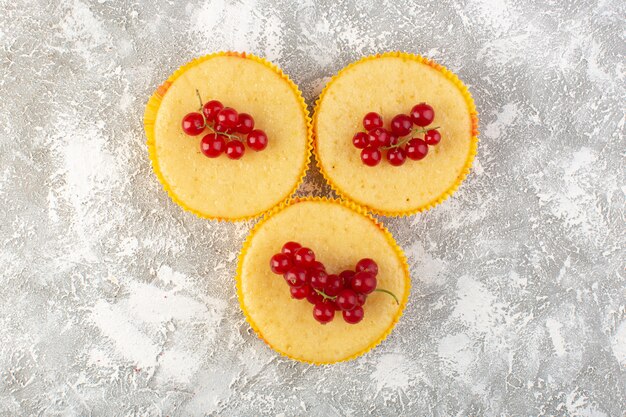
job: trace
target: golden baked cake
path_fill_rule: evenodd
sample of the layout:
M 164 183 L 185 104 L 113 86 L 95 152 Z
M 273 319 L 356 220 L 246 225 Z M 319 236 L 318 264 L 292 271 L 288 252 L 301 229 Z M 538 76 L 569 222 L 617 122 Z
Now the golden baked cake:
M 297 87 L 280 69 L 264 60 L 249 54 L 228 52 L 208 55 L 195 60 L 176 71 L 157 89 L 146 106 L 144 122 L 149 152 L 155 173 L 172 199 L 184 208 L 202 217 L 223 220 L 242 220 L 259 215 L 290 197 L 303 179 L 310 153 L 310 121 L 305 103 Z
M 340 71 L 326 86 L 317 102 L 313 122 L 315 151 L 320 170 L 338 194 L 376 213 L 386 215 L 408 215 L 433 207 L 453 193 L 468 173 L 477 149 L 477 115 L 474 103 L 467 89 L 455 75 L 440 65 L 419 56 L 397 52 L 392 52 L 361 59 Z
M 358 206 L 343 201 L 314 198 L 305 198 L 282 205 L 272 211 L 253 229 L 245 243 L 239 259 L 237 281 L 239 301 L 246 318 L 261 339 L 278 352 L 292 359 L 315 364 L 325 364 L 348 360 L 367 352 L 387 337 L 400 317 L 407 301 L 410 285 L 408 267 L 403 253 L 387 230 Z

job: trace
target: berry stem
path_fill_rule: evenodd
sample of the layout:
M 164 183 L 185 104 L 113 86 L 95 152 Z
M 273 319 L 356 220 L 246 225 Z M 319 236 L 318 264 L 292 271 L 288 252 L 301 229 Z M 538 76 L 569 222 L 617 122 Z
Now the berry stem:
M 229 140 L 238 140 L 243 142 L 243 139 L 236 135 L 229 134 L 225 132 L 217 132 L 217 131 L 213 129 L 213 127 L 208 124 L 205 126 L 208 127 L 212 132 L 216 134 L 225 136 L 229 138 Z
M 316 293 L 317 293 L 322 296 L 325 300 L 328 299 L 333 300 L 333 302 L 336 298 L 336 296 L 330 296 L 323 292 L 322 290 L 314 289 Z
M 393 297 L 397 304 L 400 305 L 399 301 L 396 295 L 394 294 L 390 291 L 385 289 L 380 289 L 378 288 L 373 291 L 378 292 L 380 292 L 385 293 Z
M 389 146 L 379 148 L 385 150 L 396 148 L 404 145 L 410 141 L 414 136 L 416 134 L 425 134 L 427 131 L 440 128 L 439 127 L 438 125 L 437 127 L 427 128 L 417 128 L 413 130 L 410 134 L 406 135 L 400 140 L 395 144 Z
M 201 96 L 198 89 L 195 90 L 200 103 L 200 105 L 199 110 L 201 111 L 203 107 L 203 103 L 201 97 Z

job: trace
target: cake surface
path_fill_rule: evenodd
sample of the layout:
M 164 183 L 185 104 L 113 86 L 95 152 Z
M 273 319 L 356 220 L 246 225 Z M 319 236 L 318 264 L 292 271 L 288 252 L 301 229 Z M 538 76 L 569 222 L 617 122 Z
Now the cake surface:
M 355 210 L 347 203 L 312 198 L 295 202 L 274 212 L 255 227 L 245 244 L 239 262 L 237 282 L 240 304 L 248 320 L 259 336 L 278 352 L 291 358 L 306 362 L 319 364 L 336 362 L 351 359 L 368 351 L 382 341 L 389 333 L 401 315 L 409 294 L 410 280 L 404 255 L 389 233 L 371 217 Z M 371 293 L 363 307 L 365 312 L 364 320 L 355 325 L 345 323 L 340 317 L 325 325 L 319 323 L 312 317 L 312 305 L 305 300 L 292 299 L 284 279 L 270 270 L 269 260 L 288 241 L 297 241 L 315 251 L 317 259 L 325 264 L 329 273 L 338 273 L 346 269 L 352 269 L 359 259 L 368 257 L 374 259 L 379 265 L 378 287 L 393 291 L 400 301 L 399 306 L 390 295 L 382 293 Z
M 369 57 L 347 67 L 329 82 L 319 99 L 314 118 L 315 149 L 320 168 L 333 187 L 342 195 L 380 214 L 391 215 L 411 214 L 433 206 L 451 194 L 465 177 L 471 165 L 477 146 L 477 119 L 473 102 L 465 86 L 451 73 L 444 68 L 418 56 L 399 53 L 390 53 L 375 57 Z M 435 109 L 434 126 L 438 126 L 443 139 L 438 145 L 430 148 L 428 155 L 420 161 L 410 161 L 398 167 L 385 163 L 370 168 L 361 162 L 359 151 L 352 144 L 352 136 L 363 129 L 362 122 L 364 115 L 370 112 L 379 112 L 387 124 L 395 114 L 407 114 L 414 105 L 425 101 Z
M 263 60 L 249 55 L 220 53 L 200 58 L 177 71 L 154 95 L 147 107 L 145 120 L 148 143 L 155 171 L 172 198 L 185 208 L 203 217 L 235 220 L 249 218 L 262 213 L 289 197 L 302 180 L 309 157 L 309 122 L 307 110 L 300 93 L 295 86 L 280 70 Z M 240 160 L 232 160 L 225 157 L 207 158 L 200 152 L 199 141 L 204 134 L 197 137 L 189 137 L 181 130 L 181 120 L 187 113 L 198 111 L 199 103 L 196 88 L 204 102 L 215 99 L 242 112 L 251 114 L 255 120 L 255 127 L 264 130 L 269 138 L 269 144 L 262 153 L 248 149 Z

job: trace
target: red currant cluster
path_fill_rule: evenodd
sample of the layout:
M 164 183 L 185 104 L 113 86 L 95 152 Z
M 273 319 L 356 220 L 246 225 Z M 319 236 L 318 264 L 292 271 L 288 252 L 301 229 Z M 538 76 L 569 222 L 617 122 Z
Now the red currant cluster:
M 428 154 L 428 145 L 434 146 L 440 142 L 441 136 L 437 128 L 425 129 L 434 119 L 434 109 L 426 103 L 419 103 L 412 108 L 409 115 L 399 114 L 393 117 L 391 121 L 390 130 L 384 128 L 382 115 L 374 112 L 367 113 L 363 120 L 364 131 L 355 134 L 352 141 L 356 148 L 361 149 L 361 159 L 364 164 L 370 166 L 377 166 L 382 159 L 382 150 L 386 150 L 386 159 L 392 166 L 399 166 L 405 163 L 407 157 L 414 160 L 421 160 Z M 417 134 L 424 134 L 423 140 L 413 136 Z M 413 130 L 413 125 L 419 127 Z
M 254 129 L 254 120 L 252 116 L 246 113 L 238 113 L 234 108 L 226 107 L 219 101 L 211 100 L 203 104 L 198 92 L 200 103 L 200 112 L 192 112 L 185 115 L 182 121 L 182 129 L 187 135 L 196 136 L 204 132 L 207 127 L 211 132 L 204 136 L 200 143 L 201 152 L 206 156 L 212 158 L 218 157 L 224 152 L 229 159 L 238 159 L 242 157 L 245 151 L 243 135 L 247 135 L 245 141 L 250 148 L 256 151 L 262 151 L 267 147 L 268 138 L 264 131 L 259 129 Z
M 350 324 L 357 324 L 363 319 L 364 315 L 363 307 L 369 294 L 375 291 L 383 292 L 390 295 L 399 303 L 396 296 L 387 290 L 377 289 L 377 279 L 378 267 L 374 260 L 368 258 L 362 259 L 357 263 L 354 271 L 346 270 L 337 275 L 327 273 L 324 265 L 316 260 L 314 252 L 296 242 L 288 242 L 283 245 L 280 253 L 275 254 L 270 260 L 270 269 L 276 274 L 282 275 L 289 286 L 292 298 L 299 299 L 305 299 L 314 306 L 313 311 L 313 317 L 322 324 L 330 323 L 334 318 L 336 311 L 341 311 L 344 321 Z

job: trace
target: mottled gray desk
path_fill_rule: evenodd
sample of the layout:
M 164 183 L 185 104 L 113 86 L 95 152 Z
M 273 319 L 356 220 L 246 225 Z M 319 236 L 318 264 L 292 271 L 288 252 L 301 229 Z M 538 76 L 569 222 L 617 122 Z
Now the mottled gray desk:
M 532 415 L 621 416 L 626 408 L 626 301 L 624 271 L 624 217 L 625 3 L 618 0 L 580 1 L 467 0 L 362 2 L 304 1 L 177 2 L 84 0 L 35 2 L 0 0 L 0 415 L 353 415 Z M 252 334 L 238 307 L 233 280 L 239 247 L 254 222 L 231 224 L 209 222 L 184 212 L 169 200 L 150 170 L 142 128 L 143 106 L 152 90 L 178 66 L 196 56 L 221 49 L 250 51 L 276 62 L 300 85 L 310 105 L 329 77 L 346 64 L 368 54 L 394 49 L 421 53 L 453 69 L 469 85 L 481 115 L 481 143 L 473 172 L 454 197 L 428 213 L 401 219 L 382 218 L 408 254 L 414 286 L 406 313 L 391 336 L 376 350 L 352 362 L 329 367 L 310 367 L 279 357 Z M 312 168 L 299 194 L 330 195 L 318 172 Z

